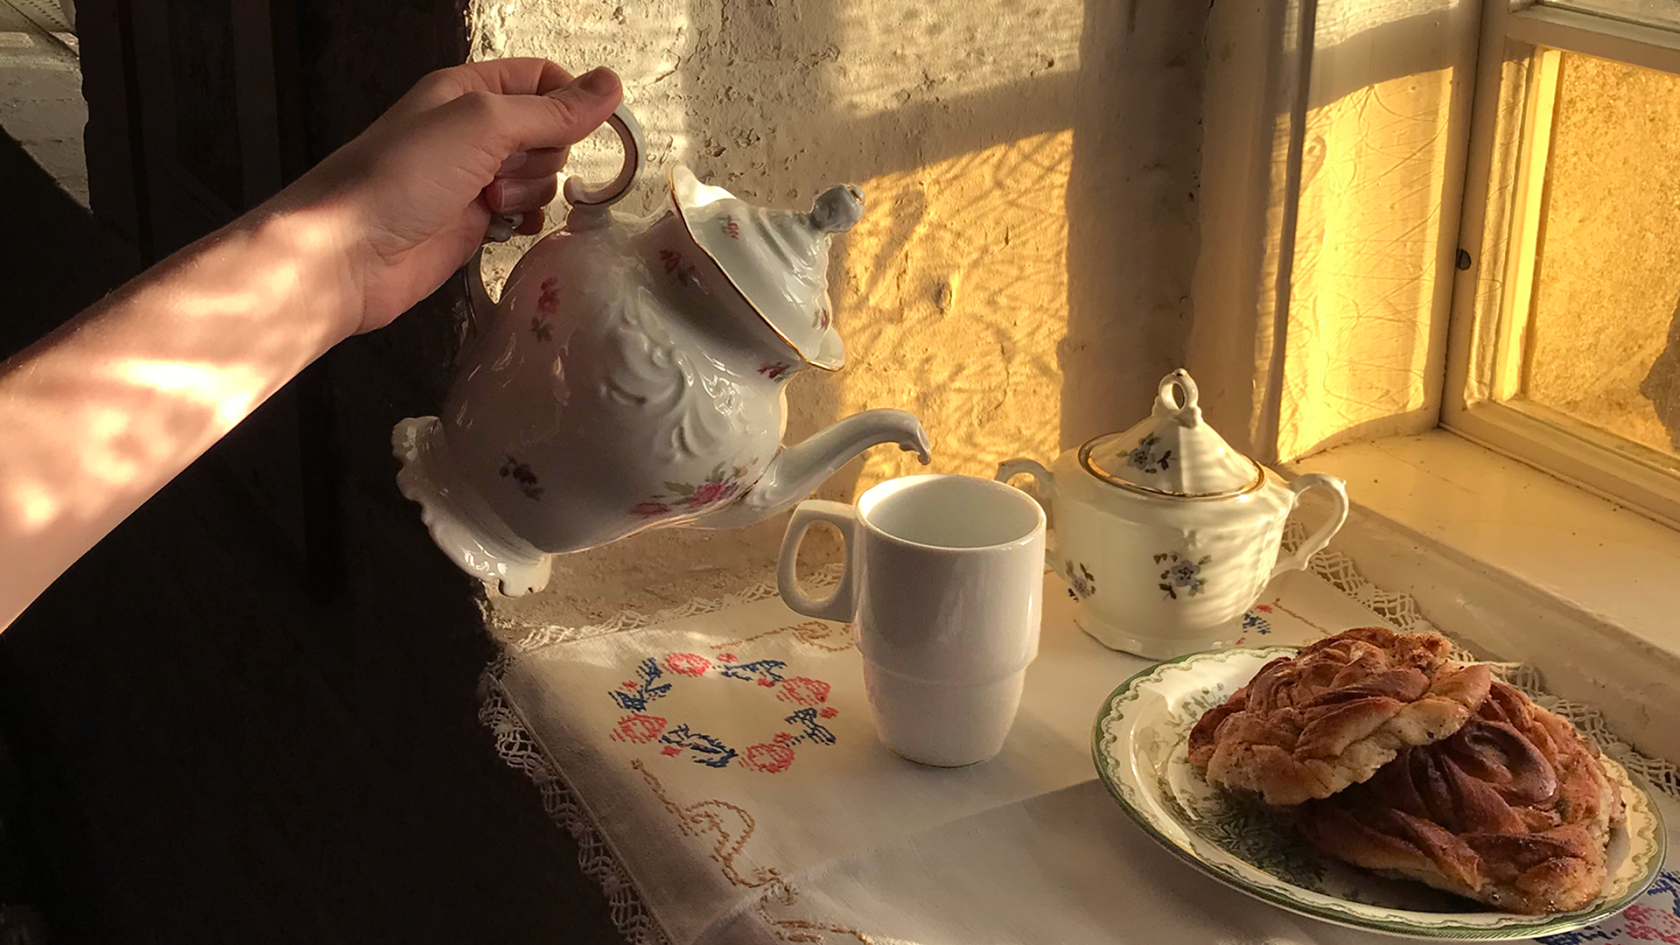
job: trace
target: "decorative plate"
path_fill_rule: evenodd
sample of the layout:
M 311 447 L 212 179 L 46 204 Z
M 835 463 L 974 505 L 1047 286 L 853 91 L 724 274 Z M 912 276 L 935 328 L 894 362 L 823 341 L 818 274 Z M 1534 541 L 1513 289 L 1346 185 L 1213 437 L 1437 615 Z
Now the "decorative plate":
M 1211 786 L 1187 760 L 1188 733 L 1200 715 L 1246 683 L 1267 661 L 1297 652 L 1292 646 L 1200 652 L 1152 667 L 1124 682 L 1105 702 L 1094 724 L 1092 747 L 1097 772 L 1120 806 L 1153 838 L 1209 875 L 1250 895 L 1293 912 L 1350 927 L 1415 938 L 1478 941 L 1526 939 L 1575 929 L 1608 918 L 1632 903 L 1657 877 L 1664 859 L 1666 836 L 1660 814 L 1650 796 L 1614 760 L 1603 759 L 1610 777 L 1620 788 L 1627 807 L 1627 824 L 1613 833 L 1609 849 L 1609 872 L 1603 897 L 1587 908 L 1571 913 L 1529 916 L 1487 910 L 1479 904 L 1406 880 L 1385 878 L 1325 857 L 1297 835 L 1284 815 Z

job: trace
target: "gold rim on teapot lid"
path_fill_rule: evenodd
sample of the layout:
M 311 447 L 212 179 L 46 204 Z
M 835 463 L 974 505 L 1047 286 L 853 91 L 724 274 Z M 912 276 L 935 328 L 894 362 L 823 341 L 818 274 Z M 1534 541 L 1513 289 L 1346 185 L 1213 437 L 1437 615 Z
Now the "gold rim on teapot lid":
M 832 372 L 845 366 L 844 345 L 831 323 L 832 303 L 826 290 L 830 236 L 849 230 L 862 214 L 862 193 L 854 187 L 840 184 L 821 195 L 810 213 L 754 206 L 733 196 L 727 190 L 702 183 L 686 167 L 674 166 L 669 177 L 673 204 L 691 239 L 753 311 L 808 364 Z

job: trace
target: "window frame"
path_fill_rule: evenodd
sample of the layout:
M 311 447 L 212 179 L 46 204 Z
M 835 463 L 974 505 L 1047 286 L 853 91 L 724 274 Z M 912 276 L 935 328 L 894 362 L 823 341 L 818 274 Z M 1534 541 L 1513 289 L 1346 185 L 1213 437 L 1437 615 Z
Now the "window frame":
M 1559 51 L 1574 52 L 1680 75 L 1680 33 L 1557 7 L 1485 0 L 1475 77 L 1468 156 L 1459 229 L 1460 266 L 1455 275 L 1449 316 L 1447 369 L 1440 425 L 1478 444 L 1548 472 L 1680 529 L 1680 460 L 1526 400 L 1503 400 L 1519 390 L 1532 297 L 1535 251 L 1539 237 Z M 1526 61 L 1518 142 L 1507 173 L 1495 181 L 1503 113 L 1501 87 L 1513 58 Z M 1495 184 L 1510 186 L 1506 224 L 1489 227 L 1490 195 Z M 1484 257 L 1503 264 L 1501 272 L 1483 277 Z M 1492 281 L 1500 288 L 1491 302 L 1482 290 Z

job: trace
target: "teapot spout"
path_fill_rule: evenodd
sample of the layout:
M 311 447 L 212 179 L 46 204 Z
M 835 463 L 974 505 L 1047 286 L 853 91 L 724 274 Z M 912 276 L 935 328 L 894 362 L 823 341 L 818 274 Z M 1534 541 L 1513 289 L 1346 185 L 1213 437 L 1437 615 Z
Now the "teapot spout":
M 782 450 L 754 485 L 736 503 L 702 517 L 695 525 L 709 529 L 734 528 L 752 524 L 784 511 L 812 493 L 817 487 L 849 460 L 875 444 L 895 442 L 905 451 L 915 451 L 924 465 L 930 462 L 930 442 L 917 417 L 905 411 L 878 408 L 844 418 L 800 443 Z

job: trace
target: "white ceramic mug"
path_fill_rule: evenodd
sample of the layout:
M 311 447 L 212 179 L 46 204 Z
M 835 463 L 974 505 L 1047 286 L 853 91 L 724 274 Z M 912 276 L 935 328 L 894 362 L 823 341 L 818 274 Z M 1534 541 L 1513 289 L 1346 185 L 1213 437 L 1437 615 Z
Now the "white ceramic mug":
M 989 480 L 956 475 L 923 475 L 890 480 L 868 490 L 854 506 L 819 500 L 802 502 L 791 519 L 780 554 L 778 590 L 789 607 L 806 616 L 855 623 L 870 706 L 883 745 L 904 758 L 922 764 L 955 768 L 988 760 L 1000 751 L 1018 708 L 1026 668 L 1037 654 L 1041 619 L 1046 519 L 1039 505 L 1020 491 Z M 847 548 L 846 569 L 832 596 L 814 601 L 799 589 L 796 574 L 797 551 L 807 529 L 816 522 L 829 522 L 841 531 Z

